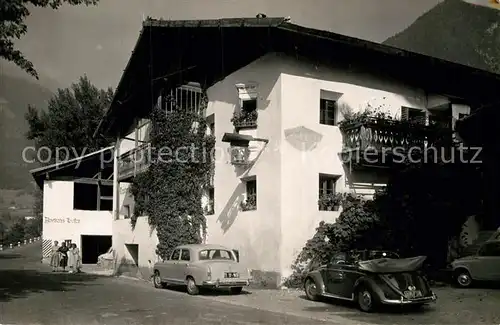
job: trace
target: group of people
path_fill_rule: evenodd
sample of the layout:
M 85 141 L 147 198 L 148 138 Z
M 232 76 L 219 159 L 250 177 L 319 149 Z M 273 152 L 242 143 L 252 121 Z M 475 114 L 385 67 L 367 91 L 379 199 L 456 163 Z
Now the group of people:
M 54 241 L 54 245 L 52 247 L 51 256 L 51 260 L 50 264 L 52 267 L 52 272 L 57 272 L 61 267 L 63 272 L 66 272 L 66 268 L 69 268 L 69 273 L 77 273 L 81 272 L 81 259 L 80 252 L 76 244 L 72 243 L 68 245 L 64 242 L 62 242 L 60 247 L 58 241 Z

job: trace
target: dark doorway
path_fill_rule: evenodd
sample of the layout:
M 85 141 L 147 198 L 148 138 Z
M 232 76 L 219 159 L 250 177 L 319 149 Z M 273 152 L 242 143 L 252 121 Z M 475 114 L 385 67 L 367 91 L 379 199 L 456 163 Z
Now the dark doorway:
M 97 264 L 98 256 L 107 252 L 112 245 L 112 236 L 85 235 L 81 235 L 81 244 L 82 264 Z

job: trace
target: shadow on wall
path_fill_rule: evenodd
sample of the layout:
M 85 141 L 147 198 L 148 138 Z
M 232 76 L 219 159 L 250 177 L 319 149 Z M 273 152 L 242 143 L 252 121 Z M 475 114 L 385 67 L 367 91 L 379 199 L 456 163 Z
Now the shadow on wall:
M 221 229 L 223 230 L 224 234 L 230 229 L 237 217 L 239 212 L 240 203 L 242 202 L 244 193 L 246 189 L 244 183 L 240 182 L 233 192 L 233 193 L 223 209 L 219 215 L 217 220 L 221 225 Z
M 96 285 L 89 283 L 99 278 L 99 276 L 87 274 L 78 274 L 78 275 L 63 273 L 47 273 L 34 270 L 25 270 L 0 270 L 0 298 L 0 302 L 7 302 L 15 299 L 28 297 L 31 293 L 58 292 L 75 291 L 77 286 Z

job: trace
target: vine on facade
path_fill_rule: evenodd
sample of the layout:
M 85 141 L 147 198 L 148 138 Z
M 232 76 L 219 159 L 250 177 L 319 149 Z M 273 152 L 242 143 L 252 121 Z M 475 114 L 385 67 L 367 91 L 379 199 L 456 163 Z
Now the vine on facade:
M 135 202 L 134 212 L 131 221 L 133 228 L 138 216 L 148 216 L 150 226 L 156 230 L 159 242 L 156 253 L 163 258 L 167 257 L 176 245 L 189 244 L 201 243 L 206 234 L 206 221 L 202 204 L 202 198 L 209 184 L 210 175 L 213 164 L 212 156 L 214 150 L 215 140 L 213 136 L 207 134 L 207 124 L 204 116 L 184 110 L 178 109 L 172 112 L 167 113 L 157 106 L 151 114 L 151 164 L 148 170 L 136 177 L 131 187 L 131 192 L 134 196 Z

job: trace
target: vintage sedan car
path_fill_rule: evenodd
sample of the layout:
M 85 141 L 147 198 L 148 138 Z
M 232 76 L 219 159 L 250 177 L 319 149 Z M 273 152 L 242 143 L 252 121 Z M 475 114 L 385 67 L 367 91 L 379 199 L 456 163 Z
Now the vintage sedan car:
M 308 299 L 315 301 L 323 297 L 352 301 L 356 302 L 362 311 L 371 312 L 381 305 L 422 305 L 436 301 L 436 296 L 431 290 L 425 277 L 420 271 L 425 260 L 425 256 L 402 259 L 398 259 L 396 254 L 388 252 L 360 251 L 353 251 L 346 253 L 336 253 L 329 263 L 311 271 L 307 274 L 304 285 L 305 292 Z M 382 258 L 372 259 L 373 256 Z
M 450 266 L 453 276 L 454 283 L 461 288 L 470 287 L 473 283 L 473 281 L 483 281 L 500 282 L 500 240 L 495 239 L 487 241 L 483 244 L 481 246 L 475 255 L 463 257 L 453 261 Z
M 160 288 L 166 285 L 187 285 L 187 291 L 190 295 L 194 295 L 198 294 L 200 288 L 229 288 L 233 294 L 239 294 L 242 290 L 242 288 L 249 285 L 251 280 L 250 271 L 242 266 L 239 262 L 234 252 L 230 249 L 223 246 L 215 245 L 201 245 L 184 245 L 176 247 L 168 259 L 161 262 L 155 263 L 152 280 L 155 287 Z

